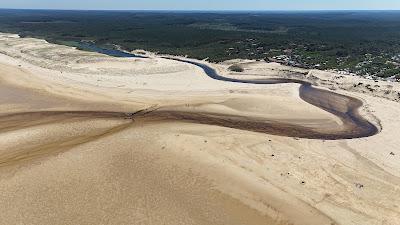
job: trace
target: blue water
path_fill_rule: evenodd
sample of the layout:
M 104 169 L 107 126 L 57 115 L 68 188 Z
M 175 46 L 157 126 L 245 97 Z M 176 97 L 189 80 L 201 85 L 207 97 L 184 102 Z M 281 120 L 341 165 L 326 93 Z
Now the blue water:
M 315 133 L 316 136 L 312 137 L 312 134 L 309 138 L 315 138 L 331 140 L 340 139 L 347 139 L 367 137 L 377 134 L 379 130 L 376 126 L 358 114 L 358 110 L 363 104 L 361 101 L 355 98 L 343 95 L 333 92 L 313 87 L 311 83 L 305 81 L 292 79 L 252 79 L 248 80 L 244 79 L 238 79 L 221 76 L 212 68 L 204 64 L 198 62 L 182 59 L 167 57 L 162 57 L 165 58 L 195 65 L 203 69 L 204 71 L 210 78 L 223 81 L 238 83 L 263 84 L 298 83 L 296 84 L 301 84 L 300 89 L 300 98 L 306 102 L 335 115 L 342 119 L 342 121 L 351 128 L 345 131 L 332 134 Z M 344 110 L 340 102 L 346 102 Z
M 78 44 L 80 48 L 86 50 L 96 52 L 107 55 L 115 57 L 119 57 L 138 58 L 147 58 L 147 57 L 130 53 L 125 52 L 120 50 L 112 49 L 101 48 L 94 44 L 89 42 L 79 42 Z

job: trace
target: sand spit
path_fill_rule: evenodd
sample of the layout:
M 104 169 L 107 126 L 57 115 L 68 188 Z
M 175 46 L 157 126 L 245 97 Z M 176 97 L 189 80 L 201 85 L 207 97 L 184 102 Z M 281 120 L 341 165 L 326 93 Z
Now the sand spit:
M 224 82 L 211 79 L 195 66 L 160 58 L 142 59 L 118 59 L 94 53 L 88 53 L 34 39 L 23 39 L 4 33 L 0 39 L 0 75 L 0 224 L 219 224 L 367 224 L 400 224 L 400 157 L 398 133 L 400 107 L 399 103 L 356 92 L 340 92 L 363 100 L 364 106 L 360 114 L 383 129 L 372 137 L 346 140 L 315 140 L 280 136 L 218 126 L 143 116 L 154 112 L 177 111 L 203 115 L 220 114 L 264 121 L 276 121 L 323 129 L 342 125 L 343 121 L 336 116 L 303 101 L 299 94 L 299 84 L 256 85 Z M 255 76 L 251 74 L 231 75 L 220 65 L 213 65 L 222 73 L 232 77 Z M 86 58 L 82 61 L 75 61 L 71 58 Z

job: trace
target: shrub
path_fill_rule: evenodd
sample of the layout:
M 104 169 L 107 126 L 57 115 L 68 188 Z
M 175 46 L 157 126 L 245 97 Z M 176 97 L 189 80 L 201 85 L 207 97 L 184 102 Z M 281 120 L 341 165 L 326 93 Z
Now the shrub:
M 243 68 L 238 65 L 233 65 L 228 68 L 230 71 L 237 72 L 242 72 L 245 70 Z

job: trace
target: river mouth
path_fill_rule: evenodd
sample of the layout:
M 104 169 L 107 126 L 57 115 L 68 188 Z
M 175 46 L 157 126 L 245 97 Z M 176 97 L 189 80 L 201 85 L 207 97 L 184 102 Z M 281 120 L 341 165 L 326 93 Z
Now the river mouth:
M 221 76 L 213 68 L 201 63 L 183 59 L 168 57 L 161 57 L 168 59 L 190 64 L 197 66 L 204 70 L 205 74 L 210 78 L 221 81 L 240 83 L 265 85 L 272 84 L 293 83 L 300 84 L 299 92 L 300 98 L 306 102 L 334 115 L 340 119 L 342 123 L 327 129 L 325 124 L 321 124 L 321 129 L 309 127 L 282 121 L 272 120 L 260 120 L 255 118 L 236 116 L 221 114 L 214 114 L 205 112 L 199 113 L 164 108 L 148 109 L 135 112 L 89 111 L 67 111 L 29 112 L 10 114 L 0 116 L 0 121 L 15 121 L 20 119 L 33 118 L 61 115 L 68 118 L 79 118 L 84 117 L 93 118 L 113 118 L 137 121 L 179 121 L 192 123 L 212 125 L 256 132 L 275 135 L 311 139 L 318 139 L 331 140 L 360 138 L 372 136 L 378 133 L 379 129 L 373 124 L 359 114 L 359 110 L 363 104 L 360 100 L 352 97 L 339 94 L 331 91 L 319 89 L 304 81 L 291 79 L 237 79 Z M 101 48 L 89 43 L 83 43 L 94 51 L 104 54 L 117 57 L 137 57 L 136 55 L 117 50 L 109 50 Z
M 221 125 L 239 129 L 246 128 L 253 131 L 279 135 L 284 136 L 291 136 L 310 139 L 323 139 L 327 140 L 348 139 L 361 138 L 376 135 L 379 131 L 378 127 L 373 124 L 359 114 L 359 109 L 364 105 L 360 100 L 352 97 L 340 94 L 334 92 L 313 87 L 311 83 L 305 81 L 292 79 L 255 79 L 251 80 L 230 78 L 219 75 L 214 69 L 204 64 L 192 61 L 168 57 L 163 57 L 165 58 L 191 64 L 200 67 L 210 78 L 222 81 L 239 83 L 254 84 L 258 84 L 262 85 L 271 84 L 296 83 L 301 85 L 299 91 L 300 98 L 306 102 L 313 105 L 338 117 L 343 123 L 343 129 L 335 132 L 327 132 L 319 131 L 305 127 L 298 126 L 294 126 L 290 124 L 282 123 L 266 123 L 262 124 L 255 122 L 242 123 L 238 121 L 232 121 L 232 125 L 226 122 L 211 120 L 210 117 L 194 119 L 193 116 L 189 120 L 194 122 L 203 121 L 215 121 L 206 123 L 208 124 Z

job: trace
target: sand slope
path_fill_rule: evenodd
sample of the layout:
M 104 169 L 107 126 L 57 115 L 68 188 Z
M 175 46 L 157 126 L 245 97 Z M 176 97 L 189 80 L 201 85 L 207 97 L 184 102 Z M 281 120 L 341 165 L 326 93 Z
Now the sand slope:
M 87 53 L 51 44 L 35 39 L 23 39 L 3 34 L 0 51 L 8 55 L 0 55 L 0 224 L 198 224 L 330 224 L 386 224 L 395 225 L 400 223 L 400 153 L 397 135 L 400 124 L 398 117 L 400 110 L 399 103 L 358 93 L 345 92 L 366 102 L 363 113 L 384 129 L 373 137 L 350 140 L 325 141 L 283 137 L 215 126 L 173 121 L 138 119 L 101 113 L 65 113 L 65 111 L 116 112 L 131 112 L 150 107 L 162 107 L 190 112 L 220 113 L 300 123 L 339 124 L 339 120 L 331 114 L 300 100 L 297 84 L 268 85 L 234 84 L 212 80 L 196 67 L 162 59 L 124 61 L 93 53 Z M 87 58 L 82 62 L 73 62 L 59 67 L 55 62 L 70 56 Z M 149 72 L 130 72 L 148 66 Z M 52 67 L 41 65 L 48 59 Z M 153 66 L 165 71 L 150 71 Z M 103 73 L 98 67 L 110 69 Z

